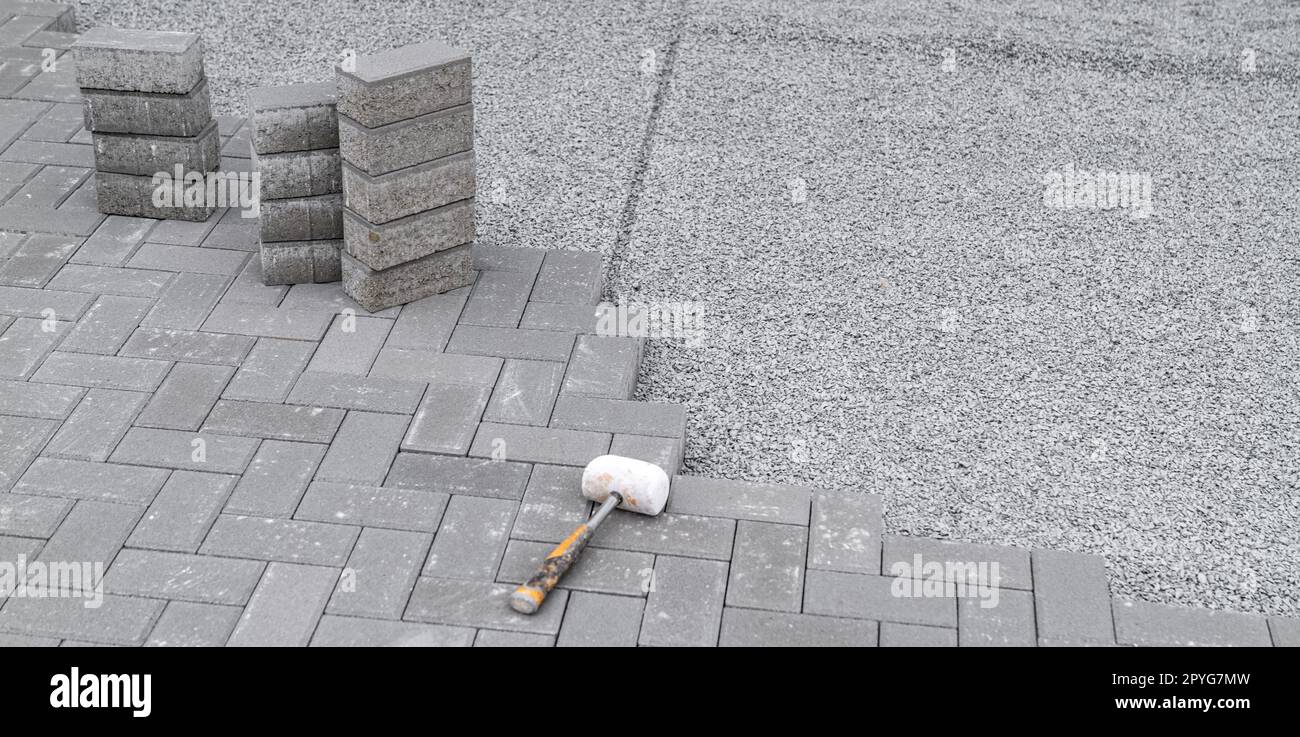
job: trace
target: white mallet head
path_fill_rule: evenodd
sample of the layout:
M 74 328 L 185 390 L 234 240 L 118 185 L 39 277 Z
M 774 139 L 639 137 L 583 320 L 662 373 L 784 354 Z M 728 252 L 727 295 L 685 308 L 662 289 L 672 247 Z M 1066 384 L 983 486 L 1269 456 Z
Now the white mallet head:
M 669 492 L 669 477 L 660 467 L 644 461 L 613 455 L 603 455 L 592 460 L 584 470 L 582 478 L 582 496 L 598 503 L 604 503 L 612 492 L 622 496 L 622 502 L 617 508 L 653 516 L 661 513 L 666 503 Z

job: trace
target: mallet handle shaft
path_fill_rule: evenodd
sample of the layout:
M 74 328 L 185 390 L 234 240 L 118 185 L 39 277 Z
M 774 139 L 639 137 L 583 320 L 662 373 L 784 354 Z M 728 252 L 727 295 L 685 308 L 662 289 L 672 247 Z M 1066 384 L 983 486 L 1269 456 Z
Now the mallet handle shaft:
M 605 518 L 623 499 L 617 494 L 611 494 L 588 522 L 580 525 L 548 554 L 532 577 L 513 592 L 510 599 L 511 609 L 524 614 L 534 614 L 565 573 L 572 566 L 599 525 Z

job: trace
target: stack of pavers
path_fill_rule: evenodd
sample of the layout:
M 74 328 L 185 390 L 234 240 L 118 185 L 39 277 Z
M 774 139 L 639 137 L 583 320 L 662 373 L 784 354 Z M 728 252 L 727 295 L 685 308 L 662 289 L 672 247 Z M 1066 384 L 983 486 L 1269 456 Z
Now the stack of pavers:
M 345 252 L 342 257 L 344 292 L 372 312 L 471 284 L 473 279 L 470 250 L 474 235 L 475 163 L 473 153 L 473 111 L 471 103 L 471 62 L 469 54 L 436 40 L 356 59 L 353 68 L 337 68 L 339 143 L 343 161 L 344 223 Z
M 334 84 L 328 82 L 257 88 L 249 94 L 253 167 L 260 175 L 260 248 L 263 280 L 266 285 L 339 281 L 341 277 L 340 252 L 342 245 L 342 186 L 338 120 L 335 108 Z
M 84 33 L 73 46 L 77 77 L 84 101 L 85 127 L 93 134 L 98 210 L 104 214 L 203 221 L 212 215 L 217 205 L 207 198 L 204 178 L 220 164 L 220 140 L 216 121 L 211 114 L 201 38 L 194 34 L 99 27 Z M 203 190 L 204 197 L 182 195 L 186 179 Z M 170 198 L 154 194 L 171 185 Z

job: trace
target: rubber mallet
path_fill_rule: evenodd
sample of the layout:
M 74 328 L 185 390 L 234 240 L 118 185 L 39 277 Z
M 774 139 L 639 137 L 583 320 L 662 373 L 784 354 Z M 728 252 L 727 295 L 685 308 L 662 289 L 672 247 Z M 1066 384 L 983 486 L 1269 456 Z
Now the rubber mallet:
M 669 480 L 667 474 L 658 466 L 639 460 L 613 455 L 606 455 L 595 458 L 587 465 L 582 475 L 581 490 L 583 496 L 601 505 L 588 521 L 580 525 L 548 554 L 532 577 L 514 591 L 510 598 L 510 605 L 515 611 L 525 614 L 534 614 L 572 565 L 603 520 L 616 508 L 652 516 L 657 515 L 663 510 L 669 495 Z

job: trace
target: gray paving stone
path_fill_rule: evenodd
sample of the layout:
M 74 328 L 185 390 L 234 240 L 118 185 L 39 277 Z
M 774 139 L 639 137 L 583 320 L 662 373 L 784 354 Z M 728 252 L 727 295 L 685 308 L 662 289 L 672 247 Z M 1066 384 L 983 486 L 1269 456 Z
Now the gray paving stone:
M 681 471 L 682 444 L 680 440 L 657 437 L 621 434 L 614 434 L 609 454 L 633 458 L 651 463 L 663 469 L 670 479 Z
M 128 267 L 134 268 L 228 276 L 233 277 L 239 273 L 248 255 L 243 251 L 152 243 L 143 243 L 127 263 Z
M 208 83 L 204 80 L 185 94 L 149 93 L 84 88 L 81 92 L 85 102 L 85 127 L 92 132 L 107 133 L 129 133 L 166 136 L 196 136 L 212 121 Z
M 344 161 L 343 166 L 343 205 L 368 223 L 382 224 L 473 197 L 476 189 L 474 152 L 468 151 L 384 174 L 372 176 Z
M 198 550 L 209 529 L 221 511 L 239 478 L 232 476 L 182 471 L 172 473 L 127 541 L 131 547 L 192 553 Z
M 808 488 L 786 485 L 769 485 L 693 476 L 678 476 L 672 479 L 671 491 L 666 509 L 675 513 L 714 516 L 808 526 L 812 493 Z
M 347 315 L 336 317 L 334 323 L 326 333 L 307 368 L 311 371 L 345 373 L 362 376 L 366 375 L 383 345 L 394 322 L 387 319 Z
M 359 527 L 293 520 L 221 515 L 211 529 L 200 550 L 203 555 L 218 555 L 316 565 L 341 567 L 345 562 L 359 533 Z
M 496 382 L 503 364 L 503 359 L 494 357 L 447 354 L 426 350 L 397 349 L 386 347 L 380 351 L 368 374 L 374 377 L 443 384 L 463 384 L 491 388 Z
M 644 602 L 638 598 L 583 592 L 576 592 L 571 595 L 556 646 L 561 647 L 636 647 Z
M 455 328 L 446 348 L 447 352 L 521 359 L 567 362 L 574 344 L 575 335 L 561 332 L 462 325 Z
M 1040 639 L 1073 644 L 1113 644 L 1115 640 L 1108 583 L 1104 560 L 1098 557 L 1057 551 L 1034 550 L 1031 555 L 1038 633 Z
M 299 377 L 287 401 L 293 404 L 304 404 L 353 410 L 413 414 L 425 390 L 425 384 L 381 378 L 360 377 L 344 374 L 305 372 Z
M 155 304 L 140 324 L 144 327 L 195 330 L 199 328 L 217 302 L 230 280 L 220 275 L 181 273 L 174 275 L 161 292 Z
M 105 577 L 105 590 L 112 594 L 229 605 L 243 605 L 247 603 L 266 566 L 264 562 L 167 552 L 125 549 L 119 554 Z
M 556 402 L 552 419 L 552 427 L 580 430 L 680 438 L 684 436 L 686 419 L 685 408 L 679 404 L 623 400 L 571 395 L 563 395 Z
M 67 459 L 39 458 L 34 462 L 14 488 L 14 492 L 72 499 L 86 499 L 137 505 L 148 505 L 162 487 L 168 475 L 165 470 L 135 466 Z
M 475 630 L 470 628 L 326 615 L 320 621 L 312 641 L 312 646 L 335 647 L 469 647 L 474 641 Z
M 149 233 L 149 240 L 154 243 L 189 246 L 196 246 L 200 244 L 218 222 L 220 216 L 214 216 L 211 220 L 200 222 L 170 220 L 157 223 Z
M 83 313 L 93 300 L 93 296 L 69 291 L 56 291 L 55 287 L 40 289 L 0 286 L 0 314 L 39 319 L 44 319 L 50 314 L 47 310 L 52 310 L 56 320 L 74 320 Z
M 12 143 L 0 155 L 1 160 L 47 165 L 89 168 L 94 166 L 93 153 L 90 146 L 68 143 L 56 143 L 52 142 L 19 140 Z
M 742 520 L 738 522 L 726 599 L 728 606 L 796 612 L 801 611 L 805 561 L 807 554 L 807 529 L 800 526 L 772 524 Z
M 591 548 L 584 552 L 560 581 L 559 586 L 565 589 L 643 597 L 647 594 L 653 578 L 654 558 L 652 554 L 618 550 Z M 521 584 L 531 577 L 547 554 L 554 548 L 554 544 L 512 539 L 508 545 L 496 578 L 499 582 Z
M 531 301 L 595 305 L 599 300 L 603 284 L 603 267 L 600 253 L 552 250 L 547 252 L 531 297 Z
M 260 337 L 223 392 L 223 398 L 277 403 L 285 400 L 297 379 L 305 368 L 316 347 L 315 343 L 264 337 Z
M 75 237 L 33 234 L 14 251 L 7 260 L 0 264 L 0 283 L 13 286 L 38 288 L 45 286 L 81 244 L 81 239 Z
M 591 505 L 581 494 L 581 469 L 546 465 L 539 465 L 534 467 L 527 484 L 511 535 L 512 538 L 557 543 L 565 538 L 580 524 L 587 520 L 591 512 Z M 601 529 L 603 535 L 608 526 L 607 522 Z
M 12 598 L 0 612 L 0 629 L 28 635 L 78 639 L 109 644 L 142 645 L 164 607 L 164 602 L 153 600 L 105 594 L 99 608 L 85 608 L 83 599 L 68 597 Z
M 263 243 L 294 241 L 337 240 L 344 238 L 342 218 L 343 196 L 337 192 L 323 195 L 285 199 L 265 200 L 260 202 L 259 237 Z
M 176 363 L 158 390 L 152 396 L 134 423 L 141 426 L 177 430 L 198 431 L 235 371 L 233 367 L 186 363 Z
M 339 576 L 339 571 L 334 568 L 276 562 L 268 565 L 262 579 L 244 611 L 227 644 L 231 646 L 307 646 Z
M 0 376 L 12 379 L 25 379 L 33 376 L 63 337 L 69 332 L 69 323 L 22 318 L 18 318 L 12 322 L 0 337 Z
M 15 493 L 0 494 L 0 535 L 12 535 L 39 538 L 49 538 L 63 520 L 72 506 L 72 502 L 66 500 Z
M 341 156 L 338 147 L 268 154 L 253 153 L 252 166 L 261 176 L 261 197 L 268 199 L 280 199 L 316 196 L 342 192 Z
M 421 577 L 416 584 L 404 616 L 404 620 L 553 635 L 558 633 L 568 596 L 568 591 L 558 590 L 552 593 L 538 612 L 532 615 L 517 614 L 508 605 L 509 597 L 516 587 L 512 585 L 478 581 Z
M 899 595 L 895 593 L 896 579 L 891 577 L 813 570 L 807 571 L 803 606 L 806 613 L 943 627 L 957 627 L 957 599 L 951 596 Z M 908 588 L 907 594 L 925 594 Z
M 220 140 L 215 121 L 194 136 L 166 136 L 113 133 L 92 133 L 95 166 L 97 171 L 151 177 L 160 172 L 174 172 L 177 165 L 184 172 L 207 172 L 216 170 L 220 162 Z
M 464 384 L 430 384 L 418 408 L 402 443 L 402 449 L 456 455 L 462 455 L 468 451 L 488 400 L 489 387 Z
M 556 639 L 552 636 L 484 629 L 479 630 L 474 642 L 474 647 L 553 647 Z
M 31 207 L 56 208 L 79 192 L 91 173 L 90 169 L 80 167 L 44 166 L 12 195 L 11 203 Z M 38 279 L 42 271 L 40 261 L 59 263 L 65 260 L 80 244 L 81 239 L 65 236 L 46 236 L 50 242 L 45 250 L 24 252 L 24 268 L 18 270 L 19 275 L 29 271 Z M 46 281 L 52 272 L 47 265 L 45 276 Z M 11 277 L 10 268 L 4 270 L 7 278 Z M 42 282 L 28 286 L 40 286 Z
M 284 285 L 267 285 L 261 270 L 261 256 L 248 260 L 244 268 L 221 296 L 219 305 L 226 304 L 231 306 L 223 316 L 222 320 L 255 325 L 252 329 L 258 332 L 278 332 L 287 329 L 304 330 L 301 325 L 294 326 L 291 319 L 286 327 L 286 318 L 278 311 L 271 308 L 278 306 L 290 288 Z M 299 337 L 303 340 L 318 340 L 328 322 L 326 318 L 317 318 L 322 324 L 319 333 L 311 337 Z M 264 308 L 260 311 L 249 308 L 255 305 L 260 305 Z
M 44 540 L 4 535 L 0 535 L 0 555 L 7 561 L 16 561 L 20 555 L 29 560 L 34 559 L 39 553 L 45 542 Z M 9 587 L 9 580 L 4 583 Z
M 1272 643 L 1266 617 L 1246 613 L 1177 607 L 1132 600 L 1116 600 L 1113 605 L 1116 642 L 1121 645 L 1179 647 L 1202 646 L 1228 646 L 1269 647 Z
M 545 427 L 548 423 L 564 374 L 564 365 L 556 362 L 528 361 L 507 359 L 482 418 L 489 422 L 531 425 Z
M 203 330 L 293 340 L 317 341 L 322 338 L 331 320 L 331 316 L 308 310 L 269 309 L 254 304 L 230 303 L 223 300 L 212 312 L 203 325 Z
M 177 194 L 169 205 L 165 200 L 161 203 L 153 198 L 157 188 L 152 176 L 144 176 L 98 171 L 95 176 L 96 209 L 101 213 L 131 217 L 206 221 L 216 210 L 215 206 L 204 204 L 184 204 L 179 186 L 174 190 Z
M 83 32 L 72 47 L 79 87 L 89 88 L 179 94 L 188 92 L 203 79 L 203 44 L 198 34 L 163 31 L 147 31 L 98 26 Z
M 354 166 L 370 175 L 379 175 L 473 149 L 474 113 L 472 104 L 467 103 L 373 127 L 363 125 L 345 115 L 339 115 L 339 147 L 344 159 Z
M 168 361 L 137 358 L 59 352 L 55 351 L 49 356 L 31 378 L 36 382 L 139 391 L 153 391 L 158 387 L 170 366 Z
M 313 481 L 294 514 L 295 519 L 432 533 L 438 530 L 448 503 L 448 494 L 412 489 L 389 488 L 359 484 Z
M 292 516 L 326 451 L 323 445 L 272 440 L 265 440 L 261 445 L 226 503 L 225 511 L 229 513 L 284 518 Z
M 8 648 L 11 647 L 58 647 L 60 643 L 59 638 L 51 638 L 17 635 L 13 635 L 0 633 L 0 647 Z
M 576 305 L 556 303 L 536 302 L 530 301 L 526 307 L 519 326 L 524 329 L 560 331 L 582 334 L 595 334 L 597 326 L 597 308 L 590 305 Z
M 594 458 L 607 453 L 612 437 L 606 433 L 491 423 L 480 424 L 469 451 L 469 456 L 484 458 L 501 457 L 505 460 L 563 465 L 584 466 Z
M 71 262 L 103 266 L 123 266 L 155 225 L 155 221 L 149 219 L 112 215 L 104 220 L 86 240 L 78 251 L 71 258 Z
M 446 346 L 469 295 L 469 288 L 461 288 L 441 294 L 430 296 L 403 306 L 386 344 L 386 348 L 426 350 L 441 352 Z
M 21 136 L 29 140 L 41 140 L 55 142 L 68 142 L 78 131 L 82 130 L 84 121 L 81 104 L 59 103 L 54 105 Z M 36 49 L 25 49 L 24 51 L 35 52 L 35 57 L 44 57 L 44 49 L 54 47 L 44 46 Z M 17 49 L 7 49 L 6 53 L 20 51 Z
M 153 328 L 138 328 L 120 351 L 120 355 L 197 363 L 217 364 L 237 366 L 252 348 L 255 339 L 245 335 Z
M 344 419 L 345 414 L 342 410 L 308 406 L 298 406 L 222 399 L 216 403 L 203 426 L 203 432 L 253 437 L 321 443 L 329 443 L 334 437 Z
M 962 647 L 978 646 L 1007 647 L 1034 647 L 1037 643 L 1033 595 L 1027 591 L 1000 590 L 994 606 L 985 606 L 979 597 L 961 597 L 958 602 L 959 640 Z
M 332 148 L 338 147 L 338 125 L 335 104 L 335 83 L 325 82 L 254 88 L 249 93 L 250 125 L 252 147 L 260 154 Z
M 808 568 L 874 574 L 882 571 L 881 564 L 883 528 L 881 499 L 877 495 L 819 491 L 813 495 Z
M 648 598 L 638 644 L 649 646 L 683 647 L 688 646 L 715 646 L 718 642 L 727 577 L 727 563 L 669 556 L 659 556 L 655 566 L 655 585 Z
M 137 269 L 76 264 L 66 264 L 49 284 L 49 288 L 65 289 L 72 292 L 89 292 L 97 294 L 108 294 L 129 297 L 153 298 L 168 291 L 181 276 L 161 272 Z
M 372 270 L 345 252 L 340 255 L 344 292 L 371 312 L 376 312 L 469 285 L 473 280 L 473 273 L 469 268 L 470 259 L 469 246 L 465 244 L 427 255 L 417 259 L 381 270 Z
M 0 416 L 0 446 L 7 450 L 0 458 L 0 493 L 9 490 L 24 472 L 58 425 L 57 421 L 32 418 L 24 418 Z
M 352 69 L 335 68 L 338 78 L 338 111 L 368 127 L 375 127 L 469 102 L 471 98 L 471 63 L 469 53 L 435 39 L 374 54 L 358 56 Z
M 485 271 L 480 273 L 460 319 L 460 324 L 491 326 L 514 329 L 518 327 L 533 286 L 534 275 L 526 272 L 498 271 Z
M 255 439 L 205 432 L 199 433 L 134 427 L 127 432 L 110 458 L 112 462 L 188 470 L 238 474 L 244 471 L 257 448 L 259 441 Z
M 421 489 L 443 493 L 519 500 L 523 497 L 532 467 L 527 464 L 402 452 L 398 454 L 385 483 L 392 487 Z
M 0 382 L 0 413 L 11 415 L 61 420 L 67 418 L 87 390 L 82 388 L 4 380 Z
M 725 647 L 875 647 L 878 641 L 878 623 L 869 621 L 725 607 L 723 612 L 719 645 Z
M 736 522 L 726 519 L 664 513 L 652 518 L 634 513 L 614 515 L 604 523 L 589 545 L 596 547 L 628 550 L 680 556 L 726 560 L 730 558 Z
M 914 625 L 892 622 L 882 622 L 880 626 L 880 647 L 957 647 L 958 643 L 957 630 L 949 628 Z
M 382 483 L 397 452 L 408 425 L 406 416 L 352 411 L 348 413 L 317 473 L 317 479 L 376 484 Z
M 641 353 L 640 345 L 636 339 L 579 335 L 564 380 L 562 392 L 568 395 L 578 395 L 623 400 L 631 399 L 637 382 Z M 638 433 L 646 436 L 653 433 Z
M 343 292 L 338 284 L 299 284 L 291 287 L 281 303 L 281 307 L 323 312 L 329 315 L 350 314 L 359 314 L 365 309 Z M 392 320 L 397 318 L 403 308 L 394 308 L 374 313 L 373 317 L 380 317 Z
M 60 349 L 66 351 L 116 355 L 136 329 L 140 321 L 154 304 L 153 300 L 142 298 L 105 295 L 98 298 L 69 332 L 60 344 Z
M 431 534 L 370 528 L 363 530 L 353 551 L 327 608 L 328 613 L 372 617 L 395 620 L 401 618 L 431 541 Z
M 156 647 L 222 647 L 237 623 L 242 612 L 240 607 L 196 603 L 192 602 L 173 601 L 168 603 L 152 631 L 146 645 Z
M 923 538 L 889 535 L 884 537 L 882 572 L 889 574 L 893 565 L 901 563 L 910 568 L 915 564 L 915 556 L 919 555 L 923 563 L 936 562 L 944 565 L 944 580 L 961 579 L 971 584 L 981 583 L 1010 589 L 1031 590 L 1033 586 L 1029 551 L 1010 547 L 947 542 Z M 981 564 L 986 566 L 991 580 L 979 581 Z M 991 579 L 993 563 L 998 565 L 996 579 Z M 965 565 L 960 569 L 950 569 L 948 564 Z
M 12 204 L 0 205 L 0 229 L 16 230 L 29 232 L 39 231 L 83 237 L 90 235 L 104 221 L 105 216 L 98 212 L 79 210 L 69 208 L 56 210 L 40 207 L 30 207 Z
M 507 543 L 518 505 L 510 500 L 476 497 L 456 496 L 451 498 L 423 570 L 424 575 L 442 578 L 479 580 L 490 581 L 494 580 Z
M 475 202 L 469 198 L 379 224 L 369 222 L 345 208 L 343 212 L 343 242 L 347 253 L 370 269 L 383 270 L 472 242 L 475 236 Z
M 1274 647 L 1300 647 L 1300 619 L 1292 618 L 1274 617 L 1269 620 L 1270 629 Z
M 81 500 L 76 503 L 63 522 L 41 550 L 37 560 L 48 564 L 59 563 L 90 563 L 108 570 L 143 511 L 137 506 L 86 500 Z M 88 581 L 81 582 L 85 586 L 98 585 L 97 579 L 93 584 Z

